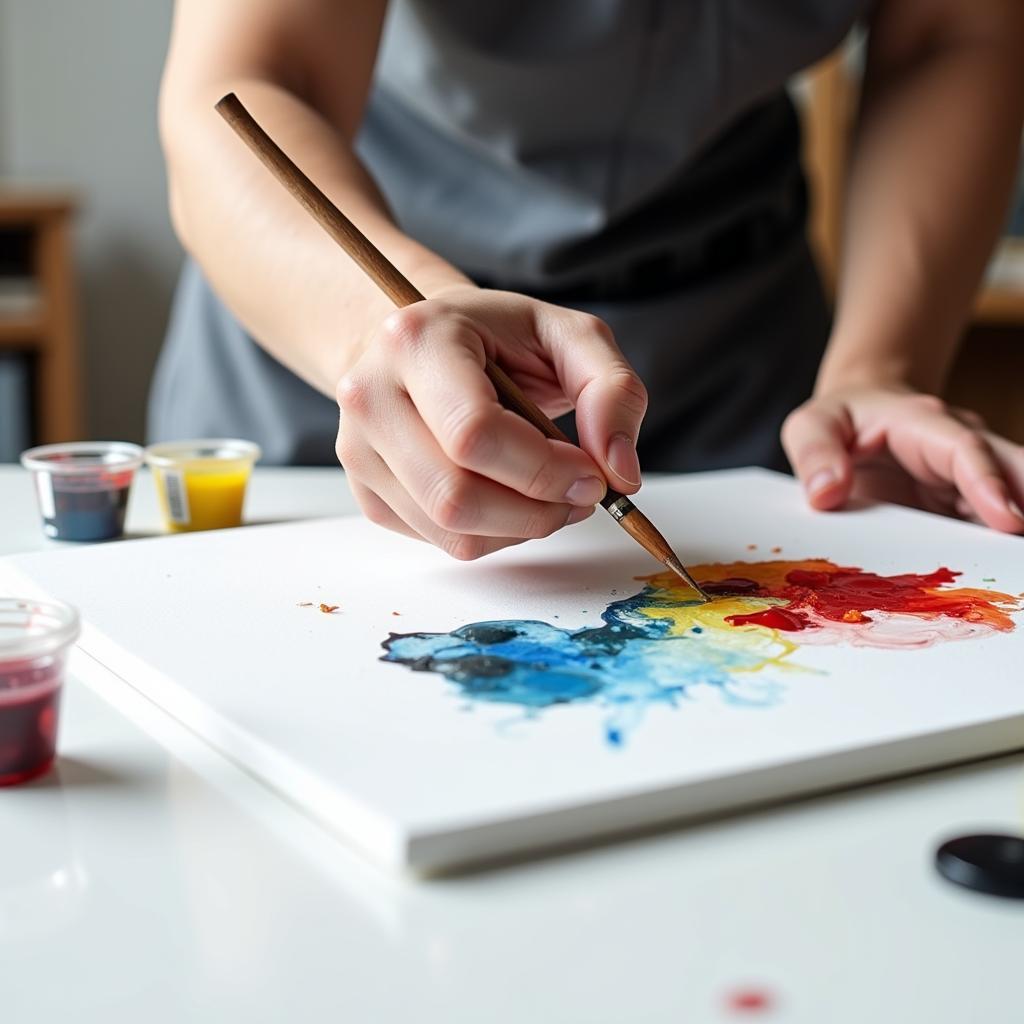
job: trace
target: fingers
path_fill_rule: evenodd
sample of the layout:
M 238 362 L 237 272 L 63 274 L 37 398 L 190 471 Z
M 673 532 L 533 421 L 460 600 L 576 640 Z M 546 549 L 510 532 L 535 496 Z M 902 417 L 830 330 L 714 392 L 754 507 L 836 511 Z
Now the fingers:
M 411 306 L 387 319 L 385 344 L 416 412 L 447 458 L 455 465 L 535 500 L 592 507 L 605 495 L 606 487 L 603 471 L 585 452 L 573 445 L 548 439 L 522 417 L 500 405 L 495 390 L 485 373 L 482 338 L 465 318 L 455 315 L 431 317 Z
M 922 411 L 918 415 L 902 418 L 888 429 L 889 448 L 896 459 L 916 478 L 935 487 L 953 484 L 981 522 L 998 530 L 1015 533 L 1024 531 L 1024 518 L 1006 475 L 1018 460 L 1008 458 L 1009 465 L 1005 467 L 991 446 L 988 435 L 947 413 L 939 399 L 920 404 Z
M 816 509 L 834 509 L 845 503 L 851 492 L 853 475 L 850 451 L 855 439 L 853 424 L 845 405 L 840 402 L 813 399 L 789 415 L 783 425 L 782 440 L 784 448 L 795 474 L 802 482 L 810 504 Z
M 442 529 L 428 519 L 390 473 L 384 473 L 375 483 L 382 493 L 378 493 L 361 484 L 354 484 L 353 488 L 364 514 L 377 524 L 416 539 L 427 541 L 457 560 L 474 560 L 504 548 L 524 542 L 519 538 L 492 538 L 462 534 Z M 407 520 L 413 522 L 419 529 L 414 529 Z
M 361 510 L 367 519 L 377 525 L 417 540 L 426 539 L 410 527 L 377 494 L 364 484 L 350 476 L 349 483 L 354 496 Z
M 389 415 L 374 422 L 374 443 L 368 442 L 358 416 L 344 409 L 337 447 L 338 457 L 349 474 L 354 494 L 366 516 L 379 525 L 430 541 L 459 560 L 475 559 L 526 538 L 547 536 L 563 526 L 579 522 L 593 514 L 593 506 L 584 507 L 535 501 L 460 468 L 447 459 L 418 415 L 409 398 L 395 388 L 380 383 L 376 389 L 376 399 Z
M 636 450 L 636 442 L 648 402 L 646 388 L 619 349 L 609 328 L 598 318 L 585 314 L 545 307 L 539 319 L 539 329 L 550 348 L 556 371 L 566 394 L 575 406 L 577 429 L 582 447 L 602 469 L 611 487 L 625 493 L 634 493 L 641 486 L 641 472 Z
M 508 546 L 523 542 L 517 538 L 486 538 L 463 535 L 444 530 L 432 523 L 424 516 L 387 468 L 367 446 L 362 446 L 362 456 L 353 461 L 347 454 L 355 448 L 351 439 L 344 442 L 339 438 L 339 452 L 345 454 L 341 464 L 359 464 L 365 472 L 366 462 L 376 460 L 380 469 L 374 474 L 373 487 L 355 478 L 351 469 L 346 466 L 351 489 L 364 515 L 377 525 L 417 540 L 427 541 L 459 560 L 473 560 Z M 420 529 L 414 529 L 407 520 L 415 521 Z M 401 516 L 396 508 L 404 510 Z
M 998 462 L 1010 492 L 1011 511 L 1024 521 L 1024 446 L 987 431 L 986 438 Z

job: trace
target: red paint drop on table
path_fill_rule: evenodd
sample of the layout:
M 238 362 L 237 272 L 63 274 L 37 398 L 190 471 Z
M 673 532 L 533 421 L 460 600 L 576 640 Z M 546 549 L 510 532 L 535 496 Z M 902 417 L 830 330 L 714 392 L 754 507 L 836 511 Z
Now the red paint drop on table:
M 727 1007 L 734 1012 L 745 1013 L 771 1011 L 774 1001 L 771 993 L 761 989 L 746 988 L 736 990 L 728 994 L 726 1002 Z

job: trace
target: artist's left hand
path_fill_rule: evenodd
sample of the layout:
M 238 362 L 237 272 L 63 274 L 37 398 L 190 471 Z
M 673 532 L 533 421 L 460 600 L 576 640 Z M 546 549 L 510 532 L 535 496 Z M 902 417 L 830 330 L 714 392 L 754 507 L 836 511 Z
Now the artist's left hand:
M 795 472 L 803 484 L 810 504 L 817 509 L 840 509 L 853 495 L 888 500 L 974 520 L 1008 533 L 1024 533 L 1024 448 L 990 432 L 976 414 L 949 406 L 938 397 L 887 384 L 883 387 L 852 387 L 819 394 L 794 411 L 783 425 L 782 442 Z

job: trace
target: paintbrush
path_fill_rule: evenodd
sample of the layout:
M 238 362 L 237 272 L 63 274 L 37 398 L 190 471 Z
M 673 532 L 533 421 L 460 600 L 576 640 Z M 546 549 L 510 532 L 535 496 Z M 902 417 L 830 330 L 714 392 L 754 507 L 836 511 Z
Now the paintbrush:
M 426 299 L 403 275 L 291 160 L 258 124 L 234 93 L 229 93 L 216 104 L 217 111 L 277 179 L 398 307 Z M 703 602 L 710 599 L 687 571 L 663 536 L 627 496 L 609 489 L 601 503 L 620 526 L 657 560 L 679 575 Z M 520 415 L 551 439 L 571 443 L 570 439 L 532 402 L 494 361 L 487 356 L 485 369 L 503 405 Z

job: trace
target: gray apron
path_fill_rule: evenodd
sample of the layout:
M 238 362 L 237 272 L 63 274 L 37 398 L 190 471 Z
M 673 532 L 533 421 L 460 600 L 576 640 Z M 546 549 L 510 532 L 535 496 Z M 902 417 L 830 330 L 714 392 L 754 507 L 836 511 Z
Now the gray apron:
M 643 467 L 650 470 L 689 470 L 750 464 L 783 465 L 777 432 L 786 413 L 808 396 L 827 336 L 830 319 L 804 235 L 806 202 L 796 117 L 783 86 L 793 73 L 829 52 L 870 5 L 864 0 L 542 0 L 392 0 L 358 150 L 405 230 L 485 285 L 515 290 L 602 316 L 648 387 L 652 404 L 638 443 Z M 194 263 L 185 264 L 150 401 L 149 432 L 153 440 L 200 436 L 242 436 L 260 443 L 267 463 L 332 464 L 337 418 L 335 403 L 298 379 L 256 344 L 218 300 Z

